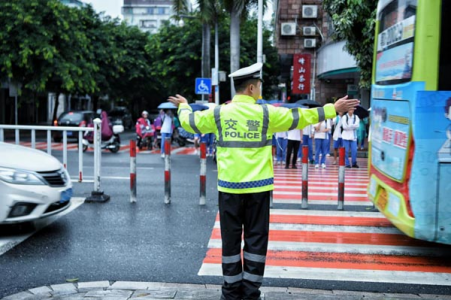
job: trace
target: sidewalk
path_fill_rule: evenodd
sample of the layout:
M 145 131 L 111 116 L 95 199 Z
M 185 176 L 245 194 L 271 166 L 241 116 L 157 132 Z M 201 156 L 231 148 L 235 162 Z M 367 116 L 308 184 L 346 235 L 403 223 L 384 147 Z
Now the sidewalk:
M 97 282 L 91 282 L 69 283 L 38 287 L 3 298 L 2 300 L 39 300 L 43 299 L 66 300 L 134 300 L 181 299 L 208 300 L 219 300 L 221 293 L 221 287 L 217 285 L 206 285 L 161 283 L 153 282 L 99 281 Z M 324 300 L 329 299 L 358 300 L 356 299 L 374 300 L 391 299 L 389 300 L 428 299 L 437 299 L 444 300 L 451 299 L 451 296 L 422 294 L 418 295 L 410 294 L 374 293 L 333 290 L 321 290 L 294 288 L 266 287 L 262 287 L 263 296 L 262 299 L 267 300 Z

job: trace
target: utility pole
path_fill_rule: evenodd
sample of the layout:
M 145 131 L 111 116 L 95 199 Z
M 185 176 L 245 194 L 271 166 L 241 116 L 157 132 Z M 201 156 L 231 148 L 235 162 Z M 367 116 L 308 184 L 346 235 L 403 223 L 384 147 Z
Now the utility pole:
M 263 0 L 258 0 L 258 31 L 257 36 L 258 34 L 257 41 L 257 63 L 263 63 L 263 27 Z M 260 72 L 260 79 L 263 79 L 262 70 Z M 262 84 L 261 86 L 261 94 L 262 92 Z

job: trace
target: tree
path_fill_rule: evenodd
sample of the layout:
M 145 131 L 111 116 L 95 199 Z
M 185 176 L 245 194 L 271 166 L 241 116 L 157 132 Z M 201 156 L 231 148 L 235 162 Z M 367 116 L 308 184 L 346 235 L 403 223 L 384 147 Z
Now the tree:
M 198 10 L 196 14 L 190 17 L 196 17 L 200 19 L 202 23 L 202 69 L 201 78 L 207 78 L 211 77 L 210 71 L 211 69 L 211 25 L 215 23 L 220 13 L 220 8 L 219 4 L 217 0 L 212 1 L 210 0 L 197 0 Z M 174 2 L 173 8 L 177 15 L 176 18 L 184 18 L 180 14 L 189 13 L 186 3 L 186 0 L 178 0 Z
M 334 29 L 334 33 L 332 37 L 335 40 L 342 40 L 346 41 L 345 49 L 356 58 L 357 65 L 360 69 L 360 82 L 359 84 L 361 88 L 370 88 L 371 84 L 372 62 L 373 58 L 374 38 L 375 23 L 376 15 L 377 1 L 371 0 L 323 0 L 323 7 L 331 17 Z
M 92 92 L 97 88 L 90 74 L 97 71 L 97 66 L 92 63 L 92 54 L 88 51 L 89 39 L 84 30 L 79 18 L 79 13 L 77 9 L 67 7 L 57 0 L 20 0 L 16 1 L 2 1 L 0 7 L 0 17 L 1 21 L 0 38 L 3 42 L 0 46 L 0 79 L 9 80 L 22 83 L 23 88 L 33 93 L 45 91 L 49 89 L 57 93 L 70 93 L 76 91 Z

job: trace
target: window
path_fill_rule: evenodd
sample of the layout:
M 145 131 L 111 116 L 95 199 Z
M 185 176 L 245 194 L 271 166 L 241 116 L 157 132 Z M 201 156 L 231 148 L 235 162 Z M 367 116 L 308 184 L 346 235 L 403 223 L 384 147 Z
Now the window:
M 133 8 L 123 8 L 123 14 L 132 14 L 133 12 Z
M 165 15 L 166 13 L 166 8 L 163 7 L 159 7 L 158 10 L 158 14 L 161 15 Z
M 155 20 L 142 20 L 141 23 L 141 28 L 156 28 L 156 24 L 157 25 Z
M 149 15 L 153 15 L 154 13 L 154 8 L 149 8 L 148 7 L 147 12 Z
M 417 0 L 392 0 L 380 13 L 378 17 L 380 22 L 377 42 L 376 82 L 379 84 L 396 84 L 410 81 L 412 77 L 413 63 L 413 56 Z

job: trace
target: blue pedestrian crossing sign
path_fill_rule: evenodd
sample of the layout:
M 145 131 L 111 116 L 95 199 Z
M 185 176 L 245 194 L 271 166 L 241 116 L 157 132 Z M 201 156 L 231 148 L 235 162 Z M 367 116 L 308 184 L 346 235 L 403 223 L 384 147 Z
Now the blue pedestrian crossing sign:
M 195 83 L 195 94 L 211 94 L 211 78 L 196 78 Z

